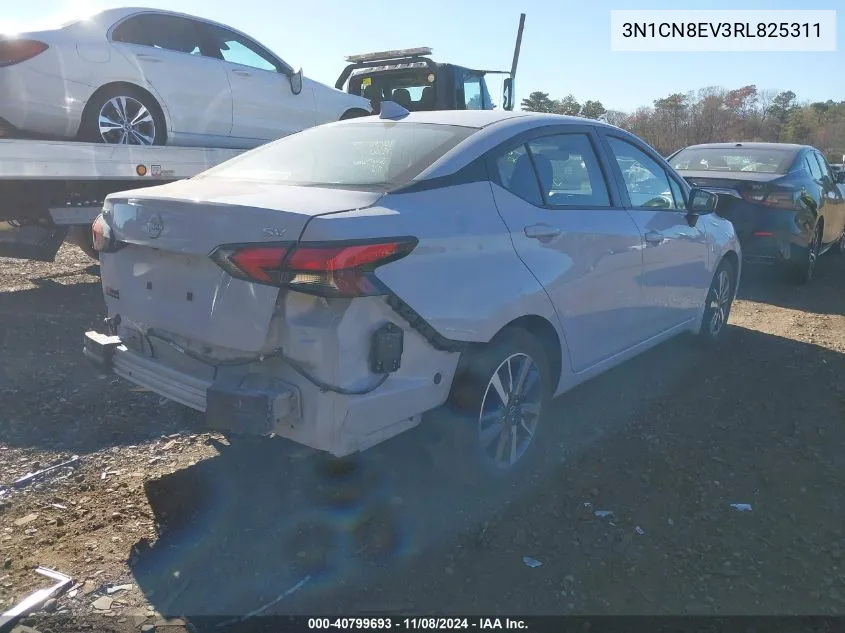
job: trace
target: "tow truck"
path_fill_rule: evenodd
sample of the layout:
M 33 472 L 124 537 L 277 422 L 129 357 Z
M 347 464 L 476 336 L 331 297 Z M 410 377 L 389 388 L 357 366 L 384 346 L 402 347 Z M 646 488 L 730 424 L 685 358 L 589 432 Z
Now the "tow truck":
M 98 258 L 91 240 L 91 224 L 101 210 L 104 198 L 111 193 L 161 184 L 192 177 L 243 152 L 239 150 L 170 146 L 113 145 L 67 141 L 0 138 L 0 257 L 53 262 L 63 242 L 74 243 L 94 259 Z M 431 48 L 406 49 L 346 57 L 348 64 L 338 80 L 338 90 L 346 83 L 348 92 L 370 96 L 377 114 L 383 101 L 395 101 L 408 110 L 494 109 L 485 78 L 489 74 L 507 74 L 503 87 L 503 109 L 513 110 L 514 81 L 526 14 L 521 14 L 511 71 L 476 70 L 430 60 Z
M 370 99 L 374 109 L 378 114 L 379 104 L 384 101 L 393 101 L 410 111 L 481 109 L 491 109 L 495 107 L 490 94 L 485 77 L 492 74 L 507 75 L 503 83 L 502 108 L 511 111 L 514 106 L 514 84 L 526 14 L 521 13 L 511 69 L 507 71 L 473 69 L 449 63 L 438 63 L 431 59 L 432 48 L 424 47 L 377 52 L 346 56 L 347 65 L 335 83 L 335 88 Z
M 102 209 L 103 200 L 109 193 L 165 183 L 191 177 L 239 154 L 244 150 L 162 146 L 111 145 L 70 141 L 56 141 L 1 139 L 0 144 L 0 257 L 7 257 L 52 262 L 64 241 L 75 243 L 92 258 L 97 259 L 91 240 L 91 224 Z

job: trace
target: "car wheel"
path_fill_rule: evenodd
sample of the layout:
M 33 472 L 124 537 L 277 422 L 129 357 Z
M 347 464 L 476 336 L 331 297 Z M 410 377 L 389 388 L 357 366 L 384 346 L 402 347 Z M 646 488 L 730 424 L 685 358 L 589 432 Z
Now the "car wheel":
M 440 446 L 434 449 L 443 451 L 438 465 L 445 467 L 465 483 L 476 484 L 495 478 L 511 478 L 531 464 L 543 427 L 542 418 L 550 403 L 552 390 L 552 378 L 546 354 L 537 339 L 524 330 L 515 328 L 505 331 L 488 344 L 469 356 L 464 369 L 457 375 L 448 406 L 449 414 L 444 422 L 447 428 L 441 428 Z
M 800 261 L 794 271 L 794 277 L 797 282 L 802 285 L 807 285 L 814 279 L 822 240 L 822 228 L 819 224 L 815 229 L 809 244 Z
M 80 132 L 81 140 L 89 142 L 112 144 L 143 145 L 164 145 L 166 141 L 166 124 L 160 107 L 154 99 L 142 91 L 131 86 L 118 86 L 103 91 L 93 96 L 86 107 Z
M 707 296 L 703 319 L 697 337 L 700 342 L 711 345 L 721 340 L 729 319 L 735 293 L 736 273 L 733 265 L 728 260 L 723 260 L 718 267 L 711 283 Z

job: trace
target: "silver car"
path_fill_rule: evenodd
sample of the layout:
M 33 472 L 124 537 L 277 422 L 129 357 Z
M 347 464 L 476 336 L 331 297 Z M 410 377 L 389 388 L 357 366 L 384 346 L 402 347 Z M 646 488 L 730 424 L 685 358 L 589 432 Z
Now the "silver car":
M 204 413 L 209 428 L 247 434 L 275 434 L 338 456 L 360 451 L 419 424 L 422 415 L 445 405 L 457 414 L 455 447 L 462 461 L 489 475 L 512 472 L 538 443 L 550 398 L 676 335 L 690 331 L 709 344 L 722 337 L 740 277 L 740 247 L 731 224 L 714 213 L 716 195 L 690 187 L 645 143 L 625 131 L 595 121 L 547 114 L 482 111 L 398 112 L 386 106 L 381 115 L 319 126 L 250 151 L 187 181 L 111 195 L 93 227 L 108 314 L 105 331 L 85 333 L 85 354 L 123 378 Z

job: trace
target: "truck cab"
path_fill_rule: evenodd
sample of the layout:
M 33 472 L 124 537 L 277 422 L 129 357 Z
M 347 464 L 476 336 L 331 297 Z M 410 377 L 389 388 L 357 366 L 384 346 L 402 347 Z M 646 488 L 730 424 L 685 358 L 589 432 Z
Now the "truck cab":
M 392 101 L 411 111 L 482 109 L 490 110 L 495 108 L 485 78 L 486 74 L 511 74 L 506 71 L 489 71 L 472 69 L 448 63 L 437 63 L 430 58 L 433 49 L 426 47 L 378 52 L 345 57 L 348 64 L 336 82 L 335 88 L 370 99 L 375 112 L 379 111 L 381 101 Z M 506 80 L 506 88 L 502 106 L 507 110 L 512 110 L 513 104 L 508 97 L 510 78 Z

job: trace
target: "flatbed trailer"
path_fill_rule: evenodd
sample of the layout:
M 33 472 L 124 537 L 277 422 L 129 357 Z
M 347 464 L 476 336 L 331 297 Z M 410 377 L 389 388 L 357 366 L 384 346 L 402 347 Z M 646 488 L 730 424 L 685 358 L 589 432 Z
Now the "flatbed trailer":
M 52 262 L 64 240 L 75 243 L 91 256 L 97 257 L 90 244 L 90 225 L 101 210 L 104 198 L 110 193 L 171 182 L 194 176 L 245 151 L 241 150 L 189 147 L 112 145 L 66 141 L 2 139 L 0 143 L 0 256 Z

